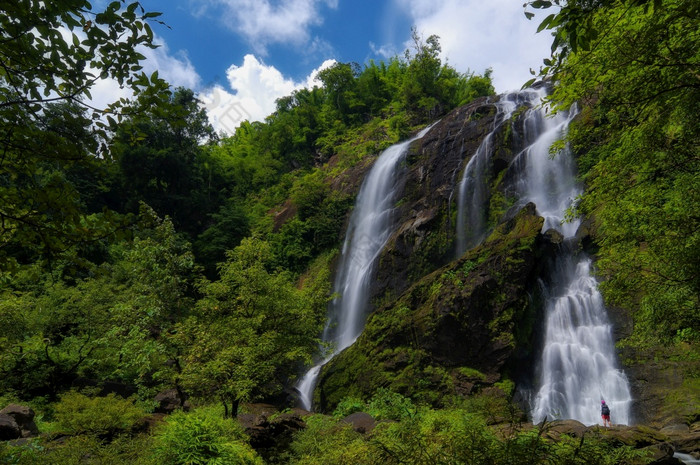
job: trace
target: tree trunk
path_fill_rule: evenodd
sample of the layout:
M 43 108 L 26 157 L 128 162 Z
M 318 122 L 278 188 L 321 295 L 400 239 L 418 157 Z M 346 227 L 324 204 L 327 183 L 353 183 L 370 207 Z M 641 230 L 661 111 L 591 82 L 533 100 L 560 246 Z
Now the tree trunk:
M 237 416 L 240 400 L 232 396 L 222 396 L 221 400 L 224 407 L 224 418 L 234 418 Z M 229 407 L 229 402 L 230 404 L 230 410 Z

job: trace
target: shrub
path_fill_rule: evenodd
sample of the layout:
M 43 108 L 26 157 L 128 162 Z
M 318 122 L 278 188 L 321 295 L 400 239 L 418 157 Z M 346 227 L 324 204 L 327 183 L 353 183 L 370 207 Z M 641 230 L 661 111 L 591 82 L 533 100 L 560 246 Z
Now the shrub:
M 297 433 L 291 446 L 293 456 L 288 462 L 293 465 L 367 465 L 375 463 L 374 458 L 375 456 L 372 445 L 365 440 L 360 433 L 355 432 L 349 424 L 339 422 L 331 418 L 321 415 L 314 415 L 306 418 L 307 428 Z
M 120 465 L 127 463 L 142 465 L 150 465 L 143 457 L 144 453 L 149 447 L 149 438 L 144 435 L 134 437 L 122 435 L 107 443 L 96 436 L 80 435 L 66 439 L 60 443 L 47 443 L 36 457 L 34 462 L 21 462 L 17 465 L 33 464 L 40 465 Z
M 417 411 L 416 407 L 410 399 L 384 388 L 380 388 L 374 394 L 368 405 L 368 413 L 378 420 L 393 420 L 397 421 L 413 417 Z
M 72 391 L 63 395 L 55 407 L 55 418 L 61 430 L 71 435 L 86 434 L 105 436 L 111 436 L 123 432 L 130 431 L 140 419 L 144 418 L 145 412 L 134 404 L 132 399 L 124 399 L 111 394 L 104 397 L 89 397 L 76 391 Z
M 333 413 L 333 417 L 337 419 L 343 418 L 353 413 L 364 411 L 368 405 L 365 402 L 358 398 L 352 397 L 346 397 L 338 403 Z
M 496 458 L 501 444 L 487 427 L 483 418 L 478 415 L 467 413 L 461 410 L 438 410 L 420 409 L 413 418 L 394 423 L 380 423 L 375 430 L 373 441 L 376 445 L 377 463 L 388 464 L 403 464 L 430 465 L 438 463 L 447 464 L 492 464 L 499 463 Z
M 153 447 L 150 458 L 155 465 L 263 465 L 262 460 L 244 439 L 245 435 L 235 420 L 224 418 L 222 412 L 215 408 L 200 408 L 191 413 L 187 413 L 179 411 L 169 416 L 166 422 L 158 428 L 153 437 Z

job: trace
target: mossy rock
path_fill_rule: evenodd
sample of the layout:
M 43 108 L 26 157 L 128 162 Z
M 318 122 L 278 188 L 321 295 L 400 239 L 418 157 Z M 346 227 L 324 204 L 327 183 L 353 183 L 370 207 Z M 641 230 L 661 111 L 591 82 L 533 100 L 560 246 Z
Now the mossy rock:
M 424 277 L 400 295 L 395 301 L 387 302 L 369 317 L 364 332 L 356 342 L 326 365 L 320 375 L 315 401 L 320 410 L 330 412 L 343 397 L 351 396 L 368 399 L 377 388 L 384 387 L 412 398 L 439 406 L 445 397 L 467 394 L 480 386 L 489 385 L 499 381 L 504 366 L 515 354 L 519 341 L 528 340 L 528 335 L 518 334 L 533 317 L 528 292 L 538 273 L 538 257 L 542 252 L 541 230 L 544 220 L 536 215 L 534 205 L 530 204 L 511 220 L 499 226 L 484 243 L 461 258 Z

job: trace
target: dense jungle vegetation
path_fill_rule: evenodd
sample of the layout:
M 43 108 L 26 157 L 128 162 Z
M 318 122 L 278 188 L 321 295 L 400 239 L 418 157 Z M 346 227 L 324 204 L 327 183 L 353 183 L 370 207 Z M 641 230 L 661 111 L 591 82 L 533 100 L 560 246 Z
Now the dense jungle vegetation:
M 216 135 L 194 92 L 142 73 L 137 45 L 155 47 L 150 26 L 160 14 L 144 11 L 140 4 L 115 1 L 97 13 L 86 0 L 19 1 L 3 4 L 0 31 L 0 408 L 12 402 L 33 406 L 42 438 L 18 445 L 0 444 L 0 463 L 105 464 L 129 461 L 146 464 L 283 463 L 476 463 L 638 463 L 640 453 L 597 439 L 548 441 L 539 430 L 521 426 L 522 415 L 510 401 L 512 385 L 448 403 L 451 407 L 437 410 L 384 390 L 369 399 L 346 399 L 332 416 L 313 415 L 286 448 L 263 458 L 251 446 L 235 418 L 247 402 L 264 401 L 285 405 L 285 390 L 317 351 L 331 291 L 332 268 L 355 195 L 332 187 L 334 178 L 456 107 L 494 93 L 489 72 L 463 74 L 441 61 L 439 37 L 413 34 L 414 48 L 387 62 L 339 63 L 319 73 L 323 86 L 299 90 L 277 101 L 277 110 L 262 122 L 244 122 L 232 136 Z M 579 0 L 566 2 L 534 0 L 528 8 L 556 10 L 539 27 L 554 32 L 553 54 L 540 74 L 556 83 L 550 101 L 562 109 L 578 103 L 582 114 L 569 136 L 587 189 L 574 212 L 593 218 L 603 292 L 608 302 L 631 311 L 635 329 L 624 344 L 651 350 L 666 350 L 697 360 L 700 335 L 700 186 L 698 145 L 700 92 L 700 3 L 690 0 Z M 188 394 L 194 410 L 174 413 L 148 432 L 142 419 L 155 409 L 154 395 L 171 387 Z M 91 89 L 100 77 L 109 77 L 134 91 L 134 99 L 121 99 L 103 110 L 90 106 Z M 386 420 L 369 436 L 358 434 L 337 419 L 360 410 Z M 108 379 L 121 395 L 105 394 L 98 385 Z

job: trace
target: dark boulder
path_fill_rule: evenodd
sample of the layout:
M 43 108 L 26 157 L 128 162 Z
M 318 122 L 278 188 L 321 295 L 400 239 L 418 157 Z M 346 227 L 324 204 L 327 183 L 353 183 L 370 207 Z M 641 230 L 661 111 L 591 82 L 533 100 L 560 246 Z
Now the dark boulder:
M 178 409 L 182 409 L 187 412 L 191 408 L 190 404 L 186 399 L 185 395 L 178 390 L 173 388 L 173 389 L 164 390 L 156 395 L 154 399 L 158 405 L 155 410 L 156 413 L 162 413 L 169 414 Z
M 673 433 L 669 434 L 670 438 L 670 443 L 673 444 L 676 450 L 699 457 L 700 457 L 700 432 L 692 432 L 683 434 Z
M 354 431 L 363 434 L 371 432 L 375 428 L 376 424 L 376 420 L 372 416 L 367 413 L 361 412 L 356 412 L 349 415 L 341 420 L 341 423 L 347 423 L 352 425 Z
M 17 439 L 21 437 L 21 430 L 19 426 L 13 417 L 9 415 L 5 414 L 0 414 L 0 441 L 12 440 Z
M 242 413 L 237 416 L 238 422 L 250 439 L 250 445 L 265 459 L 277 456 L 279 452 L 288 448 L 295 433 L 305 428 L 306 424 L 303 418 L 309 412 L 301 411 L 296 411 L 281 413 L 270 408 L 257 409 L 253 407 L 245 409 L 252 413 Z
M 649 446 L 642 449 L 643 451 L 647 451 L 651 456 L 648 465 L 683 465 L 683 462 L 674 456 L 674 450 L 673 446 L 667 443 L 661 443 L 655 445 Z
M 661 428 L 660 432 L 664 434 L 673 435 L 681 434 L 686 434 L 690 432 L 690 427 L 686 424 L 671 424 Z
M 557 439 L 562 434 L 582 439 L 589 430 L 587 426 L 577 420 L 568 420 L 556 420 L 546 424 L 545 429 L 548 438 Z
M 34 421 L 35 413 L 31 408 L 15 404 L 11 404 L 1 410 L 0 409 L 0 414 L 10 415 L 15 421 L 20 429 L 21 433 L 21 437 L 25 438 L 38 436 L 39 431 L 36 424 Z

